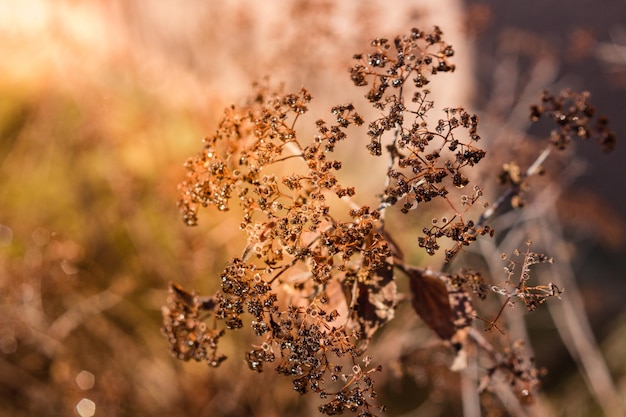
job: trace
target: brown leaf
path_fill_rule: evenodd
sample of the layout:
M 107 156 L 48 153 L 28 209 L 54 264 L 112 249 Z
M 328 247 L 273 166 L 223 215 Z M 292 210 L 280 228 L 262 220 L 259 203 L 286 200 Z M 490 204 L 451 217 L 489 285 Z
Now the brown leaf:
M 433 276 L 425 275 L 423 271 L 411 268 L 405 271 L 409 275 L 410 289 L 413 296 L 412 301 L 412 306 L 423 321 L 442 339 L 447 340 L 451 339 L 456 331 L 453 312 L 450 302 L 448 289 L 445 283 L 441 280 Z
M 472 304 L 469 294 L 461 288 L 456 289 L 449 285 L 448 286 L 449 299 L 453 313 L 453 318 L 455 326 L 458 329 L 470 326 L 476 315 L 476 312 Z
M 183 289 L 181 285 L 177 283 L 171 282 L 170 285 L 170 292 L 175 298 L 175 299 L 179 301 L 186 306 L 190 308 L 194 307 L 196 304 L 195 296 L 187 291 Z
M 397 289 L 395 280 L 394 279 L 393 268 L 390 257 L 386 263 L 380 268 L 365 282 L 358 282 L 355 310 L 355 318 L 361 337 L 361 348 L 365 348 L 377 330 L 393 318 L 395 312 Z
M 170 282 L 169 290 L 174 300 L 181 303 L 190 309 L 214 310 L 216 303 L 214 297 L 204 297 L 198 296 L 194 293 L 187 292 L 180 284 L 174 282 Z

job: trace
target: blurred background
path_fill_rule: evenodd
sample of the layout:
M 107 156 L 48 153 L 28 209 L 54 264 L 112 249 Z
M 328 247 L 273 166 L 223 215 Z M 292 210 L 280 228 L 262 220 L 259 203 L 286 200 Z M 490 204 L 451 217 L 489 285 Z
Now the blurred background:
M 616 153 L 605 155 L 591 143 L 577 147 L 577 174 L 568 179 L 570 189 L 555 202 L 562 212 L 558 253 L 574 279 L 568 283 L 581 302 L 572 306 L 587 327 L 567 324 L 567 310 L 539 313 L 527 322 L 538 363 L 549 370 L 539 412 L 490 407 L 490 414 L 577 416 L 621 415 L 615 402 L 626 395 L 625 231 L 626 193 L 625 147 L 619 142 L 626 134 L 626 3 L 619 1 L 531 2 L 465 1 L 353 1 L 297 0 L 260 2 L 249 0 L 158 2 L 111 0 L 84 1 L 4 0 L 0 8 L 0 274 L 0 416 L 181 416 L 259 416 L 316 415 L 317 397 L 296 395 L 288 378 L 249 372 L 242 356 L 253 340 L 244 334 L 223 338 L 229 360 L 218 369 L 172 359 L 160 331 L 161 312 L 170 280 L 208 294 L 216 289 L 215 279 L 228 259 L 241 253 L 242 241 L 237 219 L 205 210 L 196 229 L 185 227 L 176 208 L 177 185 L 184 177 L 183 161 L 200 150 L 202 138 L 214 130 L 223 108 L 244 98 L 253 82 L 267 76 L 293 90 L 305 85 L 314 97 L 311 120 L 326 116 L 331 105 L 348 102 L 362 103 L 364 92 L 353 88 L 347 71 L 353 54 L 364 51 L 372 38 L 407 33 L 411 27 L 440 26 L 455 49 L 457 72 L 433 83 L 434 98 L 444 106 L 464 106 L 480 113 L 484 145 L 495 151 L 521 136 L 537 134 L 528 126 L 527 107 L 545 87 L 555 91 L 565 86 L 590 91 L 600 113 L 607 114 L 619 138 Z M 388 371 L 379 388 L 390 415 L 425 416 L 463 415 L 457 377 L 447 372 L 445 361 L 431 363 L 407 373 Z M 357 187 L 358 196 L 379 193 L 381 184 L 370 179 L 371 161 L 366 159 L 365 139 L 340 151 L 355 156 L 345 174 Z M 385 331 L 375 351 L 383 352 L 427 331 L 412 314 L 405 321 Z M 393 371 L 398 358 L 382 364 Z

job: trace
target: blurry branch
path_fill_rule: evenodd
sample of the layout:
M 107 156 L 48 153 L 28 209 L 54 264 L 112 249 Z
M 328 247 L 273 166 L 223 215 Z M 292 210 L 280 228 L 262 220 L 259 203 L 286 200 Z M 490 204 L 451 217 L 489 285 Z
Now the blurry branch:
M 492 240 L 480 240 L 479 244 L 482 256 L 486 260 L 491 276 L 498 276 L 501 265 L 500 253 L 505 253 L 516 247 L 530 235 L 540 235 L 537 239 L 546 247 L 552 248 L 553 254 L 558 260 L 550 271 L 554 278 L 550 281 L 558 282 L 568 292 L 559 303 L 548 303 L 550 312 L 555 322 L 560 336 L 572 356 L 576 361 L 590 390 L 606 416 L 623 416 L 623 409 L 609 371 L 593 335 L 572 270 L 570 257 L 564 247 L 565 240 L 555 208 L 559 195 L 581 174 L 583 167 L 574 160 L 560 178 L 561 183 L 548 185 L 522 212 L 515 211 L 510 213 L 507 221 L 499 226 L 510 230 L 497 248 Z M 512 337 L 530 341 L 520 309 L 505 309 L 509 331 Z M 534 415 L 543 416 L 551 415 L 550 410 L 544 406 Z M 513 411 L 509 409 L 510 414 L 517 415 Z
M 525 131 L 531 123 L 528 117 L 528 103 L 534 102 L 537 92 L 555 84 L 558 68 L 558 61 L 552 56 L 547 54 L 537 57 L 535 62 L 528 74 L 528 81 L 524 83 L 521 91 L 515 91 L 520 84 L 519 55 L 513 54 L 509 56 L 502 54 L 497 61 L 493 79 L 494 85 L 493 92 L 488 101 L 488 105 L 484 112 L 488 114 L 498 114 L 504 109 L 510 109 L 505 121 L 501 124 L 500 131 L 507 135 L 514 131 Z
M 622 26 L 613 31 L 612 36 L 613 43 L 599 43 L 597 50 L 597 54 L 599 58 L 608 64 L 617 65 L 626 65 L 626 31 Z
M 517 180 L 513 180 L 508 186 L 481 215 L 477 221 L 478 226 L 492 220 L 498 224 L 497 228 L 507 230 L 499 244 L 489 239 L 478 240 L 478 252 L 485 262 L 491 277 L 499 277 L 503 274 L 502 253 L 510 253 L 516 248 L 521 247 L 524 241 L 528 239 L 528 233 L 524 225 L 531 220 L 535 211 L 530 206 L 521 211 L 515 210 L 504 214 L 501 209 L 503 205 L 512 204 L 512 200 L 521 193 L 527 179 L 541 173 L 543 164 L 552 152 L 552 146 L 548 145 L 526 169 Z M 494 94 L 504 98 L 506 106 L 512 109 L 498 134 L 501 142 L 513 142 L 513 132 L 526 129 L 530 123 L 527 113 L 531 96 L 555 80 L 556 62 L 548 56 L 543 56 L 531 70 L 530 79 L 516 101 L 515 87 L 518 83 L 517 57 L 503 59 L 495 72 L 494 79 L 495 87 Z M 517 416 L 539 415 L 548 416 L 553 414 L 545 404 L 542 394 L 537 395 L 538 402 L 532 407 L 520 407 L 517 401 L 512 400 L 510 391 L 501 387 L 493 390 L 510 415 Z M 505 317 L 511 339 L 523 340 L 530 355 L 534 356 L 524 318 L 523 310 L 504 307 L 502 311 Z M 557 194 L 546 194 L 547 199 L 537 198 L 531 204 L 554 204 L 553 198 Z M 475 333 L 472 338 L 484 349 L 488 342 L 480 338 Z M 496 363 L 501 359 L 493 358 Z
M 486 109 L 487 114 L 498 114 L 497 108 L 511 109 L 500 129 L 494 137 L 500 138 L 497 143 L 512 141 L 510 133 L 528 130 L 532 120 L 528 117 L 528 103 L 534 102 L 537 91 L 541 91 L 555 82 L 559 63 L 548 53 L 538 57 L 530 72 L 528 81 L 519 93 L 514 90 L 520 83 L 520 78 L 518 61 L 520 56 L 514 54 L 510 56 L 502 56 L 495 69 L 493 78 L 494 86 L 493 93 L 488 102 L 493 104 Z M 477 222 L 479 225 L 483 224 L 504 204 L 510 201 L 512 197 L 520 192 L 519 185 L 511 184 L 490 206 L 480 217 Z M 530 166 L 526 170 L 525 177 L 529 177 L 538 173 L 542 165 L 550 154 L 552 148 L 549 144 Z
M 465 370 L 460 373 L 461 383 L 461 394 L 463 410 L 463 417 L 481 417 L 481 411 L 479 394 L 476 381 L 478 380 L 477 369 L 477 358 L 473 357 Z
M 491 385 L 495 395 L 497 396 L 507 411 L 509 415 L 516 417 L 526 417 L 530 414 L 526 412 L 528 408 L 523 406 L 511 390 L 509 385 L 509 381 L 501 379 L 497 380 L 493 378 Z M 500 352 L 496 351 L 492 344 L 485 338 L 481 332 L 474 328 L 468 328 L 468 338 L 477 346 L 489 356 L 494 363 L 503 363 L 505 360 L 503 356 Z
M 614 383 L 606 363 L 596 341 L 587 316 L 581 294 L 576 283 L 575 276 L 571 264 L 571 259 L 564 243 L 563 232 L 558 215 L 552 205 L 540 220 L 542 224 L 538 227 L 542 240 L 546 246 L 553 248 L 555 255 L 560 260 L 551 271 L 554 277 L 559 279 L 567 289 L 567 297 L 563 297 L 562 302 L 558 303 L 549 303 L 549 310 L 552 316 L 559 334 L 570 354 L 578 364 L 586 383 L 602 410 L 604 415 L 608 417 L 616 417 L 623 416 L 626 410 Z
M 105 290 L 95 295 L 83 299 L 63 314 L 52 323 L 49 328 L 48 334 L 53 338 L 60 341 L 64 339 L 75 329 L 86 321 L 89 317 L 101 314 L 102 312 L 111 308 L 120 302 L 123 298 L 119 295 L 114 293 L 110 290 Z
M 521 210 L 514 210 L 507 213 L 499 212 L 494 225 L 498 230 L 508 230 L 499 243 L 488 239 L 479 240 L 478 251 L 486 263 L 490 276 L 497 277 L 502 274 L 502 264 L 501 253 L 508 253 L 518 247 L 538 229 L 541 234 L 551 233 L 553 239 L 535 238 L 546 247 L 554 248 L 557 241 L 550 226 L 559 227 L 554 221 L 544 223 L 543 219 L 550 216 L 562 191 L 582 173 L 582 165 L 576 161 L 570 161 L 570 165 L 559 175 L 559 184 L 553 183 L 544 189 Z M 497 136 L 505 142 L 512 142 L 514 133 L 527 131 L 531 121 L 528 117 L 528 103 L 532 101 L 536 92 L 554 84 L 557 73 L 558 63 L 549 53 L 538 56 L 528 75 L 528 81 L 521 86 L 521 91 L 516 91 L 516 87 L 521 85 L 517 53 L 500 60 L 494 75 L 494 92 L 489 102 L 493 105 L 490 114 L 497 115 L 501 108 L 511 108 L 501 127 L 496 128 Z M 597 375 L 585 379 L 596 386 L 591 388 L 607 415 L 616 416 L 622 414 L 611 414 L 607 411 L 618 411 L 610 407 L 617 397 L 604 362 L 590 333 L 585 333 L 584 328 L 589 326 L 583 308 L 572 308 L 572 292 L 578 295 L 572 275 L 567 283 L 562 273 L 555 272 L 560 268 L 570 269 L 568 258 L 559 253 L 550 253 L 558 259 L 556 270 L 552 269 L 554 277 L 552 281 L 567 287 L 567 294 L 559 303 L 548 303 L 551 311 L 562 311 L 568 306 L 572 311 L 577 310 L 578 314 L 562 313 L 568 323 L 558 327 L 562 338 L 570 350 L 577 350 L 580 344 L 584 344 L 586 349 L 594 353 L 586 361 L 591 363 L 587 366 L 595 366 Z M 543 164 L 552 151 L 552 145 L 545 148 L 525 171 L 518 183 L 514 181 L 508 187 L 481 216 L 477 223 L 482 224 L 494 216 L 499 208 L 521 192 L 526 179 L 541 172 Z M 536 403 L 530 407 L 521 407 L 506 387 L 494 383 L 494 392 L 512 416 L 553 416 L 554 412 L 542 394 L 538 395 Z M 524 341 L 530 355 L 534 356 L 522 309 L 504 308 L 510 338 Z M 470 338 L 488 352 L 488 342 L 472 328 Z M 567 343 L 571 339 L 575 340 L 577 344 Z M 600 396 L 600 392 L 606 393 L 604 398 Z M 494 356 L 494 362 L 500 360 Z M 589 369 L 582 368 L 588 374 Z
M 46 384 L 22 367 L 0 357 L 0 386 L 5 387 L 9 387 L 17 391 L 27 386 L 38 392 L 53 392 Z
M 511 184 L 481 215 L 477 221 L 477 226 L 482 226 L 488 219 L 492 217 L 503 204 L 509 203 L 514 196 L 518 195 L 521 190 L 522 181 L 515 184 Z M 543 151 L 525 172 L 524 178 L 527 178 L 537 174 L 541 169 L 542 165 L 550 154 L 552 150 L 552 146 L 548 146 Z
M 483 239 L 478 241 L 480 254 L 486 263 L 490 276 L 499 278 L 503 273 L 503 264 L 500 254 L 510 252 L 523 244 L 524 240 L 533 235 L 531 231 L 532 225 L 540 219 L 550 207 L 554 207 L 562 188 L 557 186 L 549 186 L 522 210 L 515 210 L 499 218 L 499 227 L 508 231 L 502 241 L 498 245 L 492 240 Z M 530 356 L 534 356 L 532 345 L 524 317 L 524 310 L 517 308 L 508 308 L 504 307 L 503 314 L 506 319 L 508 336 L 515 340 L 523 340 Z M 541 393 L 537 397 L 537 402 L 533 407 L 521 408 L 507 397 L 511 394 L 503 389 L 494 391 L 506 407 L 511 415 L 518 416 L 538 416 L 545 417 L 554 415 Z M 563 174 L 563 180 L 569 175 Z M 541 242 L 545 243 L 540 239 L 536 239 Z M 558 258 L 558 263 L 562 260 Z M 547 303 L 551 305 L 555 303 Z

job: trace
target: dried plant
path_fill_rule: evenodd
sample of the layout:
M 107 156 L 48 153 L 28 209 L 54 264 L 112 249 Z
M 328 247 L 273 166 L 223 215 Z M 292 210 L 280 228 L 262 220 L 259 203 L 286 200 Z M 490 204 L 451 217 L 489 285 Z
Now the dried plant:
M 528 187 L 527 179 L 539 173 L 552 148 L 565 149 L 574 138 L 595 138 L 605 150 L 612 150 L 616 139 L 604 118 L 596 118 L 587 93 L 562 92 L 558 97 L 545 92 L 539 105 L 531 107 L 530 116 L 533 121 L 545 116 L 557 123 L 549 138 L 549 145 L 526 170 L 513 161 L 504 165 L 498 177 L 506 189 L 492 205 L 484 201 L 480 185 L 470 185 L 471 169 L 487 155 L 480 147 L 479 118 L 461 107 L 444 108 L 440 119 L 433 119 L 434 105 L 426 88 L 433 76 L 454 71 L 454 49 L 444 41 L 440 28 L 427 32 L 413 28 L 408 35 L 372 41 L 370 52 L 355 55 L 350 77 L 355 86 L 367 88 L 366 97 L 380 116 L 367 122 L 350 103 L 331 107 L 332 119 L 314 122 L 317 132 L 311 142 L 301 137 L 296 126 L 313 98 L 307 89 L 288 94 L 268 81 L 254 86 L 254 93 L 243 104 L 227 108 L 214 134 L 206 138 L 201 152 L 186 162 L 187 177 L 180 185 L 180 208 L 186 225 L 197 225 L 200 206 L 241 215 L 240 226 L 248 242 L 239 255 L 227 262 L 219 279 L 220 288 L 213 296 L 201 296 L 172 283 L 167 306 L 163 307 L 164 329 L 173 354 L 180 359 L 202 361 L 218 367 L 226 358 L 220 350 L 220 341 L 227 331 L 249 327 L 258 340 L 245 355 L 250 369 L 259 373 L 271 368 L 292 379 L 294 390 L 300 393 L 312 391 L 324 400 L 318 411 L 331 416 L 350 411 L 366 417 L 385 409 L 376 403 L 374 376 L 381 368 L 366 352 L 376 332 L 393 318 L 403 297 L 396 282 L 406 277 L 414 311 L 459 357 L 481 354 L 490 361 L 479 386 L 486 391 L 495 375 L 504 373 L 514 394 L 524 403 L 531 401 L 541 375 L 518 342 L 501 352 L 475 329 L 480 325 L 507 332 L 498 322 L 502 309 L 520 299 L 531 312 L 549 298 L 560 296 L 562 290 L 531 275 L 531 266 L 552 261 L 550 257 L 530 250 L 514 253 L 521 261 L 510 260 L 504 277 L 487 277 L 466 265 L 451 273 L 451 261 L 481 236 L 491 238 L 495 232 L 487 223 L 503 205 L 523 206 L 522 192 Z M 342 162 L 333 158 L 333 152 L 343 141 L 355 146 L 362 124 L 367 130 L 367 148 L 373 156 L 389 158 L 377 207 L 359 206 L 356 190 L 341 179 Z M 413 265 L 385 226 L 387 214 L 425 213 L 432 207 L 442 213 L 423 226 L 416 238 L 416 244 L 431 256 L 443 249 L 445 262 L 440 269 Z M 478 316 L 475 304 L 491 293 L 501 297 L 501 310 L 489 318 Z M 453 368 L 463 369 L 460 358 Z

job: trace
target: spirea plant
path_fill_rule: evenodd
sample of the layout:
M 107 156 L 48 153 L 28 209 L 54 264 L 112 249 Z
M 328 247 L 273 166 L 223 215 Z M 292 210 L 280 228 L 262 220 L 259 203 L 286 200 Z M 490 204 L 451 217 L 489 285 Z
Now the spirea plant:
M 324 400 L 318 411 L 329 416 L 351 411 L 366 417 L 385 410 L 376 400 L 376 375 L 383 365 L 367 353 L 375 333 L 395 316 L 398 304 L 409 298 L 416 314 L 458 356 L 483 355 L 490 364 L 482 375 L 479 388 L 485 390 L 496 373 L 509 381 L 510 388 L 522 402 L 530 401 L 541 376 L 519 342 L 501 353 L 476 330 L 478 323 L 486 329 L 507 332 L 498 320 L 503 309 L 520 300 L 531 312 L 551 297 L 559 297 L 563 290 L 533 274 L 534 265 L 552 262 L 551 257 L 533 251 L 530 243 L 503 261 L 503 277 L 490 277 L 468 266 L 451 270 L 451 262 L 478 239 L 492 239 L 495 232 L 488 224 L 504 205 L 523 208 L 523 195 L 529 178 L 541 172 L 542 163 L 556 150 L 564 149 L 575 139 L 596 139 L 605 150 L 612 150 L 616 139 L 604 118 L 596 118 L 587 93 L 564 91 L 556 95 L 546 92 L 528 112 L 532 121 L 547 117 L 556 125 L 534 163 L 525 168 L 511 162 L 492 169 L 503 187 L 501 197 L 492 202 L 485 201 L 481 184 L 472 184 L 470 172 L 485 158 L 480 131 L 479 117 L 458 106 L 436 111 L 428 89 L 431 78 L 455 71 L 453 47 L 445 42 L 439 27 L 427 32 L 416 29 L 393 39 L 373 39 L 369 51 L 355 55 L 348 77 L 357 88 L 362 88 L 377 117 L 367 121 L 351 103 L 332 106 L 329 118 L 316 120 L 314 137 L 302 137 L 297 128 L 313 97 L 307 89 L 288 93 L 268 82 L 257 84 L 245 103 L 227 108 L 215 132 L 204 140 L 201 151 L 186 162 L 187 177 L 180 185 L 179 205 L 185 225 L 197 225 L 201 208 L 228 216 L 240 214 L 240 228 L 248 243 L 226 261 L 220 276 L 206 278 L 219 281 L 219 291 L 203 296 L 172 282 L 167 305 L 163 307 L 164 332 L 177 359 L 203 361 L 216 368 L 226 360 L 219 343 L 230 332 L 246 329 L 257 338 L 244 357 L 254 372 L 276 372 L 292 380 L 294 390 L 301 394 L 314 393 Z M 334 151 L 341 143 L 366 147 L 373 158 L 385 158 L 386 166 L 375 206 L 360 205 L 358 190 L 337 177 L 343 165 Z M 411 264 L 384 223 L 388 216 L 414 216 L 439 202 L 444 209 L 414 234 L 414 240 L 403 245 L 415 245 L 429 255 L 443 253 L 444 264 L 438 267 Z M 489 295 L 501 298 L 501 309 L 490 316 L 479 315 L 475 306 Z M 398 281 L 408 279 L 408 295 L 398 291 Z M 369 141 L 363 143 L 363 128 Z

